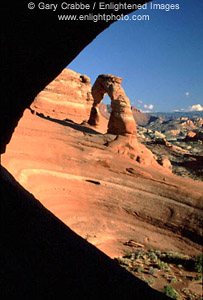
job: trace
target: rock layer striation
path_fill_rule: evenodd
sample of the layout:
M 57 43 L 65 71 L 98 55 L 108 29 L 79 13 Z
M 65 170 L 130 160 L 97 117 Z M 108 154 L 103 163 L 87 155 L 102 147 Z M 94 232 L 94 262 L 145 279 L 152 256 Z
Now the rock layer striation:
M 91 90 L 91 86 L 90 79 L 88 76 L 77 73 L 70 69 L 64 69 L 45 89 L 38 94 L 31 106 L 33 110 L 47 115 L 61 119 L 67 118 L 72 120 L 76 122 L 81 122 L 86 119 L 87 121 L 93 101 Z

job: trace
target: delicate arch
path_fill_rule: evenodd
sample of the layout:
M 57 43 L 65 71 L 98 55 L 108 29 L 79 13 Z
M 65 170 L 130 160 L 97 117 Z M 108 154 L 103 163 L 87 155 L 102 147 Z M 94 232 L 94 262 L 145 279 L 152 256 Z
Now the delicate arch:
M 121 77 L 117 77 L 110 74 L 103 74 L 98 76 L 92 88 L 92 95 L 94 100 L 93 105 L 91 109 L 90 116 L 88 122 L 91 125 L 95 126 L 99 124 L 100 118 L 99 105 L 105 96 L 106 92 L 108 94 L 111 100 L 111 113 L 110 118 L 108 124 L 108 133 L 124 135 L 129 134 L 136 134 L 137 130 L 136 129 L 136 125 L 131 109 L 130 100 L 126 95 L 121 85 L 122 81 Z

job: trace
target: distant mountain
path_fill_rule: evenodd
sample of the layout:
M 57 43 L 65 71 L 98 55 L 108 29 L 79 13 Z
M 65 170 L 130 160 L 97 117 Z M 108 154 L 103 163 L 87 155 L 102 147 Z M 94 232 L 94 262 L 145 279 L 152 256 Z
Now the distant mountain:
M 159 117 L 146 114 L 141 111 L 135 107 L 133 105 L 132 110 L 132 112 L 135 120 L 137 124 L 141 126 L 145 126 L 152 122 L 157 120 Z M 108 104 L 101 103 L 99 107 L 99 109 L 102 115 L 107 119 L 109 119 L 111 111 L 111 106 Z
M 153 122 L 160 118 L 159 117 L 150 115 L 148 114 L 146 114 L 141 111 L 135 107 L 132 107 L 132 110 L 133 116 L 137 124 L 141 126 L 145 126 L 151 123 L 152 122 Z
M 185 112 L 163 112 L 149 113 L 145 113 L 138 109 L 134 106 L 132 106 L 132 112 L 135 120 L 138 125 L 142 126 L 146 126 L 153 122 L 158 121 L 157 125 L 158 124 L 162 121 L 160 120 L 167 121 L 168 121 L 180 118 L 187 118 L 191 119 L 196 118 L 203 118 L 203 111 Z M 109 119 L 111 111 L 111 106 L 108 104 L 101 103 L 99 108 L 102 115 L 107 119 Z
M 178 118 L 184 118 L 182 117 L 191 118 L 198 117 L 203 118 L 203 111 L 195 111 L 191 112 L 168 112 L 170 113 L 164 112 L 148 113 L 145 114 L 152 116 L 159 117 L 160 117 L 164 120 L 172 120 Z

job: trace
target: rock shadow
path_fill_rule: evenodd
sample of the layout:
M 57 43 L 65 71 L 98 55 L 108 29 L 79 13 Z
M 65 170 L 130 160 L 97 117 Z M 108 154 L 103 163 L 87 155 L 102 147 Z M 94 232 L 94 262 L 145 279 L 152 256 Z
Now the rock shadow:
M 203 178 L 203 157 L 201 156 L 195 159 L 193 158 L 192 160 L 182 161 L 176 162 L 178 161 L 171 161 L 172 166 L 175 167 L 180 167 L 185 168 L 188 172 L 193 174 L 199 178 Z
M 73 121 L 69 119 L 60 120 L 55 118 L 49 117 L 51 116 L 46 116 L 42 113 L 35 112 L 37 113 L 35 114 L 39 117 L 55 123 L 65 126 L 67 126 L 81 132 L 90 134 L 101 135 L 101 133 L 91 128 L 86 127 L 85 125 L 76 123 Z

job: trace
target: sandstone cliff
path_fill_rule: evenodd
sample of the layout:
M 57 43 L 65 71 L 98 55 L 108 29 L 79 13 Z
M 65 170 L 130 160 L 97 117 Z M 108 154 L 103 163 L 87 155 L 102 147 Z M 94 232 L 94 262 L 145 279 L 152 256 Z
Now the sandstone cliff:
M 44 90 L 39 93 L 31 106 L 32 110 L 54 117 L 61 119 L 70 119 L 76 122 L 81 122 L 89 117 L 90 111 L 93 101 L 91 93 L 91 86 L 90 79 L 86 75 L 82 75 L 73 71 L 69 69 L 64 69 L 50 84 L 46 86 Z

